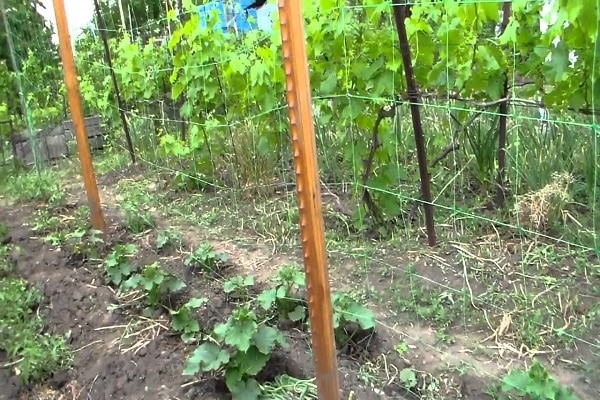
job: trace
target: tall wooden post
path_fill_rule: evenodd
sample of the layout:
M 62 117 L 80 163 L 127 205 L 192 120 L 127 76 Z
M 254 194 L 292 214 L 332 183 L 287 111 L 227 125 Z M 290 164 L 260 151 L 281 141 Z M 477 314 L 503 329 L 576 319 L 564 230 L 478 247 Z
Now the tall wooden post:
M 279 10 L 290 121 L 295 165 L 304 261 L 305 266 L 314 358 L 319 399 L 324 400 L 338 400 L 340 396 L 332 311 L 325 242 L 315 136 L 313 121 L 311 96 L 301 4 L 300 0 L 279 0 Z
M 92 162 L 79 88 L 75 64 L 68 26 L 65 8 L 63 0 L 53 0 L 54 8 L 59 41 L 59 48 L 63 66 L 64 77 L 73 124 L 76 136 L 79 159 L 80 159 L 86 192 L 91 213 L 91 221 L 94 228 L 105 232 L 106 228 L 99 196 L 93 164 Z

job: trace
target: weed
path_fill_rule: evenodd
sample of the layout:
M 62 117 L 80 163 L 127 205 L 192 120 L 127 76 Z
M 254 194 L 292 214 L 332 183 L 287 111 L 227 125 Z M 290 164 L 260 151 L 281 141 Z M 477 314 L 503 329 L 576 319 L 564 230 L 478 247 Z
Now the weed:
M 42 303 L 42 295 L 37 289 L 28 287 L 27 283 L 21 279 L 6 279 L 0 280 L 0 303 L 4 306 L 0 307 L 0 349 L 6 352 L 11 358 L 16 359 L 14 363 L 16 372 L 25 383 L 29 383 L 42 380 L 50 376 L 55 372 L 68 367 L 72 361 L 72 354 L 65 342 L 64 338 L 41 333 L 43 329 L 43 322 L 40 316 L 33 313 L 34 309 Z
M 47 208 L 44 208 L 36 210 L 32 229 L 34 232 L 48 234 L 54 234 L 58 232 L 60 228 L 61 222 L 59 217 L 51 214 Z
M 410 285 L 410 289 L 407 296 L 403 293 L 407 292 L 402 289 L 397 289 L 400 295 L 396 300 L 401 309 L 415 314 L 419 317 L 432 323 L 438 328 L 437 335 L 439 340 L 443 342 L 450 342 L 451 339 L 446 332 L 461 310 L 464 310 L 468 297 L 466 294 L 458 299 L 456 299 L 452 292 L 436 290 L 432 288 L 425 288 L 418 280 L 418 278 L 414 271 L 414 267 L 408 266 L 406 272 L 409 278 Z
M 7 196 L 18 202 L 23 202 L 40 201 L 47 202 L 52 198 L 54 204 L 57 200 L 55 193 L 65 192 L 58 187 L 58 180 L 55 172 L 49 169 L 41 170 L 39 174 L 35 171 L 22 172 L 17 174 L 10 179 L 7 179 L 3 186 Z M 53 200 L 53 194 L 55 197 Z
M 156 226 L 156 222 L 149 206 L 152 202 L 152 199 L 145 189 L 139 185 L 131 185 L 121 191 L 124 193 L 121 202 L 121 206 L 124 212 L 125 225 L 128 231 L 134 234 L 138 234 L 154 228 Z

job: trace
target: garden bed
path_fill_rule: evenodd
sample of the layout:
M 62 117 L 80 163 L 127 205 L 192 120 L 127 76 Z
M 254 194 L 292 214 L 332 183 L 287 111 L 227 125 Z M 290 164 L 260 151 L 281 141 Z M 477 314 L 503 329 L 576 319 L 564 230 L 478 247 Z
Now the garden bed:
M 0 398 L 58 398 L 62 395 L 77 398 L 138 398 L 142 392 L 147 399 L 182 398 L 228 398 L 227 389 L 223 380 L 208 374 L 187 377 L 182 374 L 186 360 L 196 345 L 183 343 L 179 335 L 170 328 L 170 317 L 162 309 L 148 315 L 140 291 L 120 293 L 114 286 L 107 284 L 100 260 L 84 260 L 68 248 L 60 248 L 44 242 L 39 234 L 32 231 L 32 215 L 37 214 L 34 206 L 21 206 L 10 209 L 0 207 L 0 220 L 8 221 L 13 245 L 20 249 L 16 258 L 16 272 L 41 290 L 47 302 L 39 310 L 47 324 L 47 332 L 60 335 L 69 333 L 67 342 L 75 354 L 72 368 L 66 371 L 56 371 L 53 378 L 28 388 L 12 374 L 9 387 L 0 387 Z M 293 323 L 275 324 L 280 327 L 289 348 L 273 350 L 269 361 L 256 378 L 261 385 L 272 383 L 281 375 L 286 374 L 300 380 L 294 383 L 310 392 L 315 390 L 312 378 L 314 374 L 313 362 L 310 352 L 310 337 L 305 326 Z M 227 316 L 242 300 L 224 292 L 223 283 L 240 271 L 233 258 L 218 275 L 208 278 L 194 274 L 184 290 L 160 301 L 171 307 L 175 307 L 192 298 L 206 298 L 208 302 L 197 315 L 200 327 L 211 327 L 220 322 L 225 322 Z M 185 269 L 183 257 L 178 256 L 176 251 L 158 253 L 146 239 L 152 237 L 144 235 L 135 239 L 125 232 L 116 220 L 112 219 L 109 225 L 109 236 L 113 240 L 100 252 L 105 256 L 116 246 L 135 244 L 138 249 L 130 265 L 149 265 L 158 261 L 163 269 L 176 275 Z M 384 351 L 378 339 L 373 338 L 367 349 L 350 351 L 342 350 L 339 363 L 344 396 L 361 399 L 380 398 L 372 388 L 366 388 L 357 373 L 360 362 Z M 403 390 L 399 384 L 391 384 L 385 391 L 394 398 L 398 398 Z M 71 209 L 52 210 L 51 215 L 63 219 Z M 251 288 L 251 297 L 261 291 L 258 283 Z

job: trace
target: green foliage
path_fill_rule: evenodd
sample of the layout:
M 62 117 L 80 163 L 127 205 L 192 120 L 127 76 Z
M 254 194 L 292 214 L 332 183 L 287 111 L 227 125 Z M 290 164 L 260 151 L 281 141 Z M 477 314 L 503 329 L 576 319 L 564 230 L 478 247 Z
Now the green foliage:
M 124 16 L 125 20 L 122 19 L 118 2 L 109 0 L 100 0 L 99 2 L 102 15 L 105 22 L 107 35 L 112 38 L 122 32 L 126 32 L 142 26 L 145 34 L 159 34 L 164 26 L 164 20 L 166 20 L 165 3 L 160 0 L 121 0 L 121 4 L 124 10 L 129 10 Z M 96 30 L 100 29 L 100 26 L 95 26 Z
M 156 250 L 161 251 L 168 249 L 173 249 L 177 248 L 181 246 L 183 242 L 183 237 L 182 233 L 171 228 L 167 228 L 158 232 L 156 243 Z
M 32 228 L 33 231 L 39 233 L 54 233 L 58 231 L 61 225 L 61 220 L 57 215 L 53 215 L 48 208 L 41 208 L 36 210 Z
M 135 195 L 125 200 L 120 204 L 125 214 L 125 226 L 130 232 L 135 234 L 142 233 L 150 229 L 152 229 L 156 226 L 156 222 L 151 211 L 147 205 L 148 203 L 144 201 L 144 197 L 137 197 Z
M 203 306 L 208 302 L 208 298 L 192 298 L 178 309 L 170 311 L 171 317 L 171 326 L 176 332 L 180 332 L 182 335 L 182 339 L 184 343 L 188 343 L 196 339 L 198 334 L 200 333 L 201 328 L 197 319 L 194 314 L 195 310 Z
M 188 267 L 193 269 L 197 268 L 208 273 L 215 273 L 219 269 L 220 265 L 228 260 L 228 256 L 225 254 L 216 252 L 211 243 L 204 243 L 190 254 L 184 261 L 184 264 Z
M 137 268 L 128 261 L 130 257 L 137 252 L 136 246 L 132 244 L 117 244 L 114 248 L 108 255 L 103 263 L 109 282 L 115 285 L 119 286 L 127 280 Z
M 81 206 L 76 209 L 74 213 L 74 218 L 65 223 L 52 207 L 44 207 L 36 210 L 32 230 L 37 233 L 44 234 L 43 240 L 49 243 L 53 246 L 67 246 L 73 254 L 81 256 L 85 259 L 96 258 L 100 257 L 100 246 L 104 243 L 103 232 L 90 228 L 89 217 L 89 206 Z
M 124 283 L 125 287 L 132 289 L 140 287 L 145 291 L 145 301 L 148 306 L 152 308 L 156 307 L 162 304 L 162 296 L 168 293 L 176 292 L 185 287 L 185 283 L 180 279 L 173 275 L 164 271 L 158 262 L 145 266 L 141 274 L 134 274 Z
M 306 286 L 305 279 L 305 274 L 303 270 L 294 266 L 283 266 L 275 277 L 272 278 L 273 287 L 264 290 L 257 298 L 258 304 L 265 310 L 271 310 L 274 305 L 281 318 L 288 319 L 294 322 L 306 320 L 307 314 L 307 307 L 306 300 L 301 296 Z
M 67 245 L 71 250 L 73 254 L 82 256 L 85 259 L 97 259 L 100 255 L 100 245 L 104 244 L 103 232 L 95 229 L 90 229 L 88 230 L 79 228 L 66 234 L 65 239 Z
M 23 93 L 27 96 L 28 105 L 35 107 L 38 111 L 47 107 L 52 108 L 56 107 L 57 86 L 54 86 L 53 96 L 38 95 L 38 89 L 41 89 L 40 83 L 59 82 L 62 76 L 59 66 L 58 48 L 52 41 L 53 32 L 49 23 L 38 11 L 39 7 L 45 7 L 37 0 L 5 0 L 4 5 L 8 22 L 8 29 L 0 18 L 0 77 L 5 78 L 7 73 L 1 69 L 14 73 L 11 57 L 13 57 L 18 71 L 22 72 L 24 76 L 21 80 Z M 9 79 L 0 79 L 0 101 L 7 101 L 9 108 L 9 113 L 14 116 L 22 114 L 19 94 L 14 77 L 11 73 Z M 9 32 L 13 47 L 12 52 L 9 46 L 7 31 Z M 45 97 L 46 100 L 41 108 L 36 106 L 42 105 L 36 101 Z M 32 63 L 36 68 L 44 66 L 40 69 L 32 70 Z M 35 76 L 34 72 L 43 74 Z
M 566 389 L 560 386 L 560 385 L 539 362 L 536 359 L 527 371 L 516 369 L 512 371 L 503 378 L 499 396 L 504 399 L 550 400 L 576 400 L 580 399 L 574 394 L 571 389 Z
M 139 128 L 136 143 L 152 160 L 178 171 L 179 182 L 188 190 L 196 189 L 206 182 L 229 186 L 263 183 L 275 178 L 291 179 L 289 172 L 277 167 L 287 158 L 287 128 L 281 124 L 280 108 L 285 104 L 285 78 L 281 64 L 281 32 L 251 32 L 240 37 L 212 29 L 215 18 L 202 28 L 198 14 L 188 7 L 189 14 L 169 13 L 172 32 L 167 41 L 152 38 L 124 35 L 111 38 L 115 68 L 124 99 L 131 105 L 131 118 Z M 495 102 L 503 96 L 505 77 L 517 80 L 527 76 L 528 83 L 511 88 L 512 98 L 530 98 L 538 94 L 551 112 L 590 108 L 592 94 L 600 96 L 600 85 L 591 87 L 595 27 L 583 7 L 556 1 L 551 7 L 558 17 L 543 34 L 539 28 L 542 4 L 513 3 L 508 27 L 502 36 L 494 32 L 501 19 L 502 3 L 458 4 L 416 2 L 406 23 L 417 83 L 427 95 L 426 104 L 460 96 L 462 100 L 450 100 L 452 125 L 446 111 L 424 109 L 423 118 L 428 124 L 428 155 L 435 158 L 447 147 L 451 137 L 462 145 L 451 161 L 441 159 L 432 175 L 434 190 L 442 191 L 457 177 L 447 169 L 467 172 L 463 190 L 469 195 L 476 180 L 476 204 L 495 189 L 496 161 L 498 126 L 497 104 L 473 111 L 472 102 Z M 377 0 L 366 1 L 363 7 L 345 7 L 345 3 L 338 1 L 303 2 L 317 130 L 319 134 L 319 151 L 325 174 L 339 181 L 356 181 L 364 174 L 379 110 L 405 91 L 398 45 L 388 3 Z M 409 110 L 405 105 L 397 105 L 396 115 L 380 124 L 371 171 L 364 179 L 385 219 L 394 220 L 404 212 L 405 202 L 393 193 L 415 196 L 419 174 L 412 156 L 414 145 L 407 122 L 400 117 Z M 525 119 L 509 122 L 508 172 L 520 167 L 520 163 L 538 163 L 528 174 L 509 174 L 512 186 L 523 192 L 542 188 L 555 168 L 570 169 L 589 183 L 594 181 L 588 171 L 595 163 L 583 156 L 589 146 L 578 146 L 575 152 L 556 152 L 549 146 L 536 145 L 537 155 L 518 153 L 538 135 L 536 123 Z M 113 94 L 104 65 L 91 60 L 102 58 L 102 47 L 89 36 L 78 44 L 81 48 L 82 91 L 86 106 L 102 113 L 110 121 L 119 121 L 109 100 Z M 189 128 L 184 136 L 179 126 L 166 120 L 186 120 Z M 578 60 L 571 65 L 569 52 L 576 51 Z M 440 196 L 437 203 L 450 202 L 456 200 Z M 175 109 L 175 115 L 168 115 L 165 106 Z M 147 17 L 156 18 L 153 5 Z M 558 45 L 552 44 L 557 35 L 562 38 Z M 535 131 L 525 138 L 521 131 Z M 357 210 L 356 223 L 360 225 L 362 221 Z M 529 179 L 541 171 L 540 179 Z
M 285 338 L 279 330 L 262 322 L 258 322 L 256 314 L 245 305 L 233 312 L 226 323 L 216 325 L 212 334 L 214 340 L 205 342 L 198 347 L 186 362 L 184 369 L 184 375 L 194 375 L 200 372 L 219 372 L 224 373 L 227 387 L 232 394 L 234 399 L 258 399 L 261 392 L 255 377 L 266 365 L 274 349 L 278 346 L 288 346 Z
M 21 279 L 5 278 L 0 280 L 0 328 L 0 350 L 5 351 L 11 359 L 16 360 L 13 366 L 25 384 L 42 381 L 58 371 L 69 367 L 72 360 L 72 354 L 65 342 L 64 338 L 43 333 L 44 326 L 41 317 L 33 310 L 42 303 L 42 295 L 37 289 L 28 287 L 26 282 Z
M 223 288 L 224 292 L 232 296 L 236 296 L 243 299 L 247 299 L 250 297 L 250 293 L 249 289 L 254 286 L 254 276 L 248 276 L 244 277 L 240 276 L 236 276 L 231 278 L 225 282 Z
M 361 329 L 366 330 L 372 329 L 376 326 L 375 316 L 372 310 L 361 304 L 352 296 L 346 293 L 332 293 L 333 321 L 334 330 L 339 333 L 343 332 L 345 327 L 350 323 L 357 323 Z
M 35 171 L 23 172 L 19 172 L 7 178 L 2 182 L 0 182 L 0 186 L 5 194 L 10 198 L 17 202 L 25 202 L 40 201 L 46 203 L 58 193 L 65 193 L 57 185 L 58 180 L 54 171 L 50 170 L 43 170 L 38 175 Z
M 0 231 L 0 279 L 10 275 L 13 271 L 14 266 L 12 261 L 11 254 L 13 250 L 13 246 L 9 244 L 3 244 L 5 240 L 5 236 Z M 5 234 L 8 236 L 8 233 Z

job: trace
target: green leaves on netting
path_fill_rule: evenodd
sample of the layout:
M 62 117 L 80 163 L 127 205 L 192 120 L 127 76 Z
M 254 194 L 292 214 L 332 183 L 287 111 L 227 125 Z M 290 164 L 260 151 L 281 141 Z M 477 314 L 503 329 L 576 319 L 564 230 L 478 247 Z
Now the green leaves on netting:
M 202 26 L 198 14 L 192 13 L 186 21 L 170 14 L 173 30 L 168 40 L 135 40 L 125 35 L 118 39 L 111 39 L 115 69 L 124 99 L 130 104 L 132 119 L 153 121 L 164 163 L 174 169 L 187 164 L 195 176 L 214 176 L 244 151 L 253 151 L 252 155 L 272 162 L 287 144 L 288 132 L 280 111 L 285 108 L 285 76 L 283 68 L 280 31 L 247 33 L 240 37 L 214 28 L 219 19 L 211 12 L 207 26 Z M 593 62 L 596 50 L 596 14 L 578 2 L 554 1 L 546 11 L 543 2 L 512 1 L 507 27 L 499 34 L 504 3 L 415 2 L 406 24 L 416 82 L 423 92 L 445 99 L 450 95 L 482 102 L 502 99 L 507 76 L 511 87 L 511 97 L 541 96 L 545 107 L 556 110 L 565 108 L 590 109 L 592 96 L 600 97 L 600 79 L 592 86 L 592 74 L 600 67 Z M 337 133 L 323 136 L 319 149 L 328 149 L 339 164 L 331 167 L 343 179 L 354 179 L 362 175 L 379 109 L 395 95 L 405 93 L 402 63 L 389 1 L 371 0 L 363 2 L 364 7 L 348 7 L 342 0 L 321 0 L 317 2 L 303 1 L 311 85 L 319 131 Z M 114 94 L 105 66 L 92 60 L 102 59 L 102 46 L 89 37 L 78 41 L 78 65 L 82 78 L 81 89 L 86 108 L 102 113 L 114 126 L 119 120 L 112 101 Z M 399 156 L 398 141 L 401 136 L 397 119 L 381 126 L 380 135 L 389 134 L 377 149 L 370 177 L 377 193 L 399 193 L 403 178 L 390 179 L 386 165 L 406 165 L 402 174 L 412 181 L 417 179 L 415 169 Z M 397 198 L 383 194 L 372 197 L 388 219 L 398 218 L 403 211 Z M 185 132 L 177 132 L 166 120 L 185 120 L 190 128 Z M 274 168 L 264 168 L 273 175 L 238 180 L 253 184 L 275 178 Z M 540 22 L 555 16 L 544 33 L 540 29 Z M 240 175 L 251 169 L 242 165 L 234 165 Z M 170 107 L 174 115 L 165 115 L 163 105 Z M 151 129 L 142 129 L 145 138 L 152 136 Z M 31 62 L 33 74 L 42 64 Z M 231 185 L 224 177 L 220 185 Z M 439 151 L 448 144 L 436 145 Z M 466 106 L 452 102 L 452 106 Z

